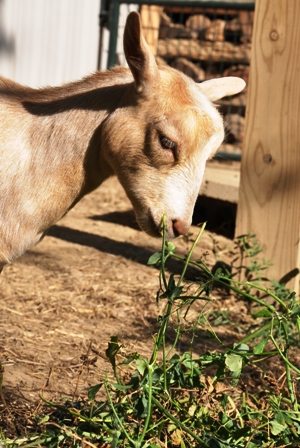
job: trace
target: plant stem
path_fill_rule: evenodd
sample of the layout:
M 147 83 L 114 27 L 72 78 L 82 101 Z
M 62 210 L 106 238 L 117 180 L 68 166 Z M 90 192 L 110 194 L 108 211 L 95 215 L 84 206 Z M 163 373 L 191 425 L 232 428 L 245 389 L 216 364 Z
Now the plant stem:
M 148 385 L 147 389 L 145 389 L 148 396 L 147 409 L 147 414 L 142 433 L 139 437 L 138 439 L 138 443 L 137 447 L 140 447 L 144 439 L 150 423 L 150 421 L 152 414 L 152 409 L 153 389 L 152 387 L 153 383 L 153 365 L 149 364 L 147 370 L 148 368 Z
M 169 300 L 167 304 L 166 309 L 162 318 L 163 321 L 160 327 L 157 335 L 155 339 L 154 349 L 150 359 L 150 364 L 152 364 L 155 362 L 157 355 L 158 348 L 160 347 L 163 342 L 164 345 L 165 341 L 165 335 L 168 324 L 172 309 L 173 305 L 173 301 Z
M 165 269 L 165 264 L 168 257 L 168 256 L 165 255 L 166 249 L 166 217 L 164 213 L 162 220 L 162 263 L 160 273 L 163 281 L 164 289 L 167 290 L 168 286 L 166 278 Z
M 192 246 L 187 255 L 183 269 L 180 276 L 179 280 L 177 284 L 177 287 L 181 287 L 180 286 L 184 278 L 187 268 L 190 263 L 191 257 L 194 250 L 202 236 L 205 229 L 206 223 L 203 223 L 197 236 L 195 240 L 192 245 Z
M 239 344 L 246 343 L 256 338 L 257 338 L 270 329 L 272 325 L 272 324 L 271 320 L 264 325 L 251 333 L 239 341 Z
M 243 285 L 243 283 L 238 281 L 231 280 L 230 285 L 228 282 L 228 278 L 224 276 L 218 276 L 216 279 L 209 269 L 206 268 L 203 264 L 196 261 L 189 260 L 189 265 L 194 267 L 201 271 L 204 271 L 207 275 L 211 277 L 211 281 L 214 281 L 228 289 L 229 289 L 241 296 L 250 300 L 262 306 L 267 308 L 271 313 L 277 313 L 274 306 L 270 305 L 262 300 L 240 289 L 237 285 Z M 184 262 L 184 258 L 179 255 L 171 255 L 175 258 Z M 246 284 L 255 288 L 258 289 L 257 285 L 248 282 L 244 284 Z M 262 290 L 267 293 L 274 298 L 274 297 L 278 297 L 268 293 L 268 290 Z M 281 305 L 281 300 L 277 300 Z M 286 308 L 285 303 L 283 306 Z
M 287 384 L 290 394 L 291 401 L 294 409 L 294 411 L 298 412 L 299 410 L 297 399 L 297 397 L 296 397 L 293 383 L 292 379 L 290 366 L 285 362 L 285 366 L 286 374 Z
M 272 318 L 272 323 L 270 335 L 270 338 L 272 341 L 280 356 L 284 361 L 286 365 L 287 365 L 294 371 L 298 374 L 300 374 L 300 369 L 297 367 L 292 363 L 290 361 L 285 355 L 279 346 L 273 335 L 273 330 L 274 318 Z
M 300 374 L 300 369 L 292 363 L 289 360 L 284 354 L 281 350 L 272 334 L 271 333 L 270 337 L 280 356 L 284 361 L 292 370 L 298 374 Z
M 271 297 L 284 308 L 286 312 L 288 311 L 288 307 L 286 305 L 278 296 L 268 289 L 254 283 L 250 282 L 246 282 L 246 284 L 258 290 L 259 291 L 263 292 L 269 296 Z
M 179 428 L 181 429 L 188 434 L 195 440 L 199 443 L 198 448 L 209 448 L 209 445 L 208 445 L 204 442 L 192 431 L 183 423 L 181 422 L 175 417 L 163 406 L 160 403 L 154 396 L 153 398 L 153 402 L 160 410 L 167 417 Z
M 114 415 L 119 425 L 125 436 L 131 444 L 135 447 L 136 447 L 136 443 L 129 435 L 119 417 L 112 401 L 110 393 L 107 386 L 105 382 L 104 383 L 105 390 L 108 398 L 108 400 Z

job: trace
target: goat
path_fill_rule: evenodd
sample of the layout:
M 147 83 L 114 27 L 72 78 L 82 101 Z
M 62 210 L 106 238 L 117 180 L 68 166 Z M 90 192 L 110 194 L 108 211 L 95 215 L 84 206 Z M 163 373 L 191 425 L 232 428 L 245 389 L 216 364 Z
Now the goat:
M 79 81 L 56 87 L 37 89 L 26 87 L 4 78 L 0 78 L 0 192 L 0 268 L 13 260 L 42 238 L 47 229 L 67 213 L 83 196 L 96 188 L 109 176 L 116 174 L 131 201 L 140 227 L 151 235 L 159 235 L 161 218 L 164 213 L 167 217 L 167 231 L 171 238 L 187 232 L 191 223 L 191 217 L 202 179 L 207 159 L 213 155 L 220 145 L 224 137 L 223 120 L 211 101 L 240 92 L 246 84 L 239 78 L 229 77 L 210 80 L 197 84 L 182 73 L 165 65 L 158 65 L 143 36 L 139 15 L 133 12 L 128 16 L 124 32 L 124 51 L 129 68 L 118 67 L 106 72 L 97 72 Z

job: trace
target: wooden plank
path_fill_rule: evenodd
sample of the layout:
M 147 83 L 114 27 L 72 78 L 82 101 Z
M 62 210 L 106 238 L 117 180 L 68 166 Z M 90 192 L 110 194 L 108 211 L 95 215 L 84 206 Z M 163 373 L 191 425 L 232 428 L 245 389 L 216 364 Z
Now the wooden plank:
M 162 7 L 154 5 L 143 5 L 140 12 L 143 31 L 144 36 L 154 55 L 156 55 L 157 51 L 159 33 L 160 21 L 160 16 L 162 11 Z
M 233 16 L 234 17 L 238 15 L 239 14 L 239 10 L 231 8 L 213 8 L 205 6 L 206 7 L 196 6 L 196 5 L 192 7 L 188 6 L 167 6 L 169 5 L 165 6 L 164 11 L 171 14 L 177 13 L 194 14 L 208 14 L 214 16 L 220 16 L 224 15 L 227 17 Z M 244 10 L 248 11 L 247 5 Z M 245 2 L 245 4 L 249 3 L 250 2 Z
M 240 63 L 249 63 L 251 45 L 247 44 L 235 45 L 229 42 L 216 42 L 202 41 L 187 39 L 160 39 L 158 42 L 158 55 L 165 58 L 184 57 L 191 58 L 197 60 L 214 61 L 218 62 L 221 61 L 239 64 Z
M 267 274 L 277 279 L 295 267 L 299 267 L 300 243 L 299 227 L 300 219 L 300 64 L 300 0 L 289 0 L 288 6 L 286 0 L 257 0 L 254 25 L 253 48 L 247 108 L 245 144 L 243 151 L 240 191 L 236 235 L 254 232 L 265 248 L 265 256 L 272 261 L 273 265 Z M 298 289 L 300 279 L 296 279 L 289 285 Z
M 205 171 L 204 178 L 200 191 L 200 194 L 209 197 L 234 203 L 237 203 L 239 191 L 240 173 L 239 169 L 231 168 L 222 167 L 218 164 L 214 165 L 208 165 Z

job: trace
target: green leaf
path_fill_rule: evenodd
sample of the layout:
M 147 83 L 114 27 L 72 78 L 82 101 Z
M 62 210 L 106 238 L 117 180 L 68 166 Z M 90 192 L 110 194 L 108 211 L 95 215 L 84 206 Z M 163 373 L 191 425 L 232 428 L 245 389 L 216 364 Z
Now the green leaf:
M 192 418 L 194 416 L 198 406 L 195 403 L 191 405 L 188 409 L 188 416 L 189 414 Z
M 279 422 L 275 419 L 276 420 L 271 421 L 271 433 L 276 436 L 286 429 L 286 427 L 287 427 L 285 422 L 281 423 Z
M 166 244 L 167 250 L 169 253 L 174 253 L 174 252 L 176 248 L 175 244 L 172 242 L 168 241 Z
M 110 342 L 108 343 L 108 347 L 105 352 L 107 357 L 109 360 L 113 368 L 115 368 L 116 364 L 116 359 L 115 361 L 116 356 L 119 351 L 121 347 L 121 346 L 118 342 L 118 338 L 117 336 L 113 336 L 110 338 Z
M 124 365 L 127 365 L 138 359 L 139 359 L 140 355 L 138 353 L 134 352 L 129 354 L 122 360 L 123 361 L 119 363 L 121 364 Z
M 90 387 L 88 390 L 88 399 L 89 401 L 93 401 L 94 400 L 97 393 L 100 389 L 103 383 L 100 383 Z
M 116 390 L 120 391 L 125 392 L 132 388 L 132 385 L 130 384 L 126 385 L 118 383 L 114 383 L 112 386 L 113 391 L 114 390 Z
M 176 286 L 175 281 L 174 274 L 171 274 L 168 281 L 168 292 L 172 292 L 173 290 Z
M 120 447 L 119 442 L 121 434 L 121 431 L 117 430 L 116 430 L 111 434 L 113 434 L 112 447 L 113 448 L 117 448 L 119 445 Z
M 272 313 L 269 309 L 265 308 L 263 308 L 257 311 L 258 312 L 253 313 L 253 316 L 257 318 L 262 317 L 266 318 L 268 317 L 272 317 Z
M 143 376 L 145 371 L 147 367 L 147 363 L 144 359 L 140 358 L 138 359 L 137 359 L 135 363 L 136 365 L 136 367 L 141 376 Z
M 42 425 L 48 422 L 50 418 L 50 416 L 48 415 L 43 416 L 39 421 L 39 424 Z M 1 438 L 0 440 L 1 442 Z
M 243 363 L 243 360 L 241 356 L 236 354 L 230 353 L 225 356 L 225 364 L 228 369 L 236 376 L 239 376 L 241 372 Z
M 248 345 L 244 343 L 236 343 L 238 344 L 234 344 L 234 349 L 238 351 L 245 352 L 249 352 L 250 349 Z
M 267 337 L 266 339 L 262 339 L 258 344 L 253 347 L 253 353 L 256 354 L 262 354 L 264 351 L 264 349 L 268 341 Z
M 144 394 L 137 400 L 136 406 L 136 410 L 138 417 L 143 418 L 145 418 L 147 415 L 147 411 L 148 401 Z
M 182 292 L 183 288 L 181 287 L 175 287 L 171 292 L 169 295 L 169 298 L 172 300 L 179 298 Z
M 147 262 L 148 265 L 157 265 L 161 263 L 162 254 L 160 252 L 156 252 L 150 256 Z

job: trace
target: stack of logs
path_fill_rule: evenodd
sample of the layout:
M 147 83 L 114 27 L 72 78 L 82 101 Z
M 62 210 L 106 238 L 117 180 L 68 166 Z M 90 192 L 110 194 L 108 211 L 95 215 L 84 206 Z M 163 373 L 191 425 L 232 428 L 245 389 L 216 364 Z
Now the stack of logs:
M 224 76 L 241 76 L 247 83 L 249 70 L 253 16 L 253 12 L 219 9 L 211 9 L 197 8 L 197 10 L 186 8 L 182 10 L 174 7 L 162 8 L 156 7 L 156 20 L 157 34 L 155 39 L 152 31 L 146 33 L 152 42 L 152 48 L 158 59 L 182 71 L 198 82 L 215 77 Z M 226 144 L 222 149 L 231 152 L 239 152 L 244 136 L 244 122 L 245 118 L 246 94 L 243 93 L 237 96 L 220 102 L 220 108 L 225 118 L 226 130 Z M 151 14 L 144 18 L 144 23 L 153 23 L 153 9 Z

